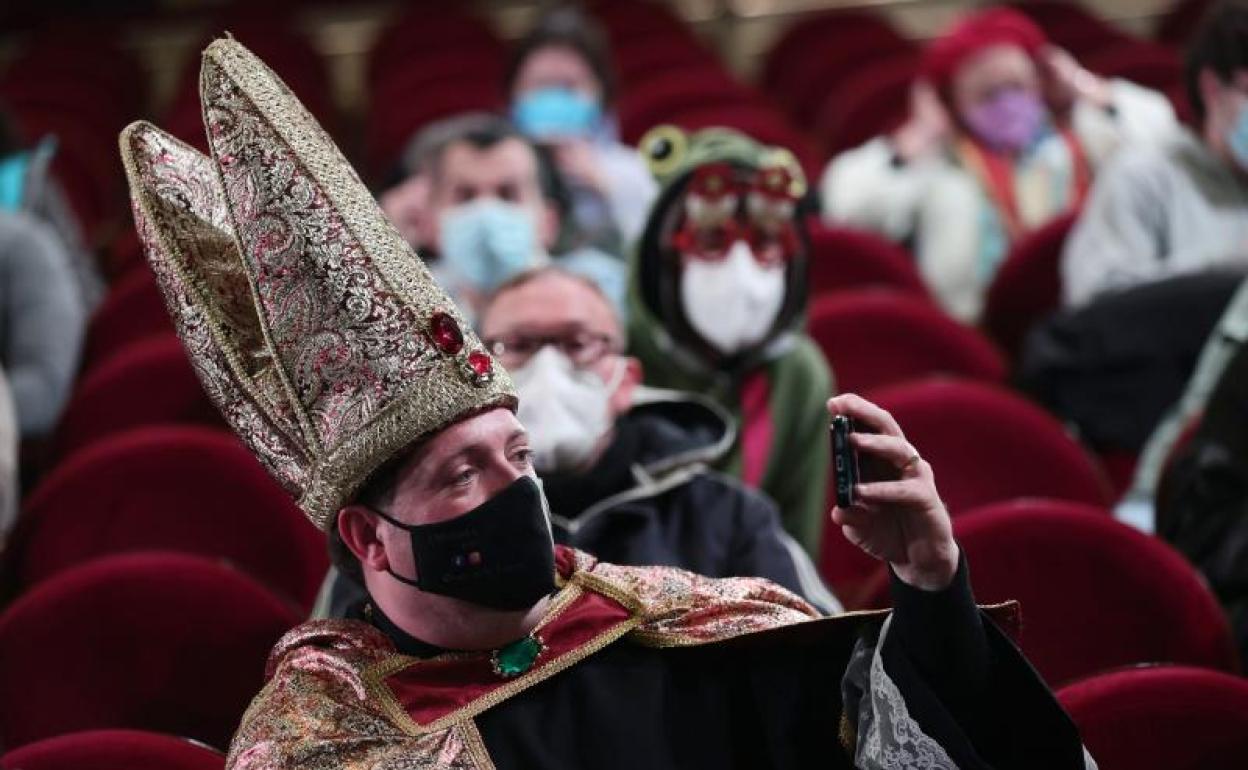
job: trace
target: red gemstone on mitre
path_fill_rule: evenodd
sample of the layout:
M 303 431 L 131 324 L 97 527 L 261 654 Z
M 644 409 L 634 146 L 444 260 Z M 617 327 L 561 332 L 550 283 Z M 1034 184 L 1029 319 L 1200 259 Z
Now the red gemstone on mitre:
M 462 349 L 464 341 L 463 335 L 456 321 L 448 314 L 441 312 L 436 312 L 430 320 L 430 331 L 434 343 L 439 350 L 444 353 L 454 355 Z
M 470 354 L 467 360 L 468 364 L 478 378 L 482 378 L 489 377 L 493 372 L 493 365 L 491 357 L 483 352 L 477 351 Z

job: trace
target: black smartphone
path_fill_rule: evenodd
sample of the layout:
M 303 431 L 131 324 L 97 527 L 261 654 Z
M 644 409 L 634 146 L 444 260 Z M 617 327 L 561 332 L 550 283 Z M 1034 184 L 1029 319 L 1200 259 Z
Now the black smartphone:
M 844 415 L 838 415 L 831 418 L 830 432 L 835 484 L 835 499 L 837 507 L 848 508 L 855 503 L 855 486 L 859 483 L 866 483 L 875 481 L 894 480 L 900 477 L 896 469 L 879 459 L 871 456 L 860 458 L 850 442 L 849 436 L 858 430 L 852 418 Z
M 854 432 L 854 421 L 849 417 L 842 414 L 831 417 L 830 432 L 836 506 L 843 509 L 851 507 L 855 501 L 855 487 L 859 480 L 860 471 L 857 453 L 850 443 L 850 434 Z

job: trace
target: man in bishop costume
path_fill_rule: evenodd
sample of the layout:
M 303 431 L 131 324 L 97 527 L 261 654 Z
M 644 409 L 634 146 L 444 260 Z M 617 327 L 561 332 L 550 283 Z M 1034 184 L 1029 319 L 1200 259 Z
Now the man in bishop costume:
M 130 125 L 120 138 L 139 232 L 178 330 L 204 386 L 234 430 L 336 546 L 339 563 L 363 582 L 369 598 L 353 620 L 311 621 L 287 633 L 270 655 L 266 684 L 242 718 L 227 759 L 233 770 L 571 768 L 1082 768 L 1092 766 L 1072 723 L 1005 633 L 1017 608 L 978 609 L 931 472 L 887 413 L 855 395 L 838 397 L 827 405 L 877 432 L 856 437 L 858 451 L 896 466 L 897 479 L 859 485 L 860 503 L 831 513 L 848 538 L 891 566 L 894 610 L 824 618 L 798 597 L 760 578 L 710 579 L 670 568 L 617 567 L 552 543 L 546 505 L 532 468 L 511 382 L 378 208 L 331 140 L 271 70 L 234 40 L 219 40 L 202 55 L 201 97 L 210 150 L 208 157 L 145 122 Z

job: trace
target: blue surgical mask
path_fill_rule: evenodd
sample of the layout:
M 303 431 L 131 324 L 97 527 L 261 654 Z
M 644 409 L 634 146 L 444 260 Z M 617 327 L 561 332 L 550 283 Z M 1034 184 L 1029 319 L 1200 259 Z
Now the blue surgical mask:
M 487 196 L 461 205 L 442 213 L 440 220 L 439 252 L 444 264 L 482 293 L 490 293 L 505 281 L 537 263 L 540 253 L 535 218 L 532 212 L 518 205 Z
M 22 209 L 25 198 L 25 186 L 31 155 L 25 152 L 19 152 L 0 160 L 0 210 L 15 211 Z
M 1226 135 L 1227 145 L 1235 161 L 1243 170 L 1248 171 L 1248 102 L 1240 107 L 1235 121 L 1229 129 Z
M 520 131 L 536 141 L 589 137 L 599 128 L 602 120 L 602 110 L 597 101 L 579 92 L 566 88 L 555 87 L 535 90 L 522 95 L 514 104 L 512 110 L 512 120 Z

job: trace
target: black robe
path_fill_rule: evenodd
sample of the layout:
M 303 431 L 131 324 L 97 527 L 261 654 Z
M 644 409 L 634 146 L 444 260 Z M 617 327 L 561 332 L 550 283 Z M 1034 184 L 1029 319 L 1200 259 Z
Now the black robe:
M 879 756 L 889 756 L 891 764 L 874 765 L 870 750 L 862 757 L 866 767 L 1085 768 L 1079 734 L 1039 677 L 991 619 L 974 605 L 964 560 L 951 587 L 939 592 L 923 592 L 893 578 L 894 611 L 881 646 L 879 616 L 865 616 L 857 633 L 846 633 L 847 624 L 813 622 L 698 647 L 659 649 L 619 641 L 474 718 L 494 765 L 502 770 L 509 768 L 850 768 L 862 729 L 875 732 Z M 442 652 L 409 636 L 374 610 L 371 620 L 406 654 L 424 657 Z M 873 699 L 880 686 L 878 665 L 902 698 Z M 866 686 L 868 675 L 878 678 L 873 689 Z

